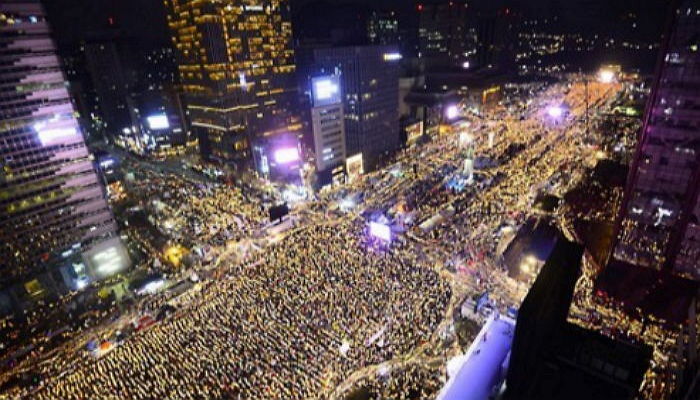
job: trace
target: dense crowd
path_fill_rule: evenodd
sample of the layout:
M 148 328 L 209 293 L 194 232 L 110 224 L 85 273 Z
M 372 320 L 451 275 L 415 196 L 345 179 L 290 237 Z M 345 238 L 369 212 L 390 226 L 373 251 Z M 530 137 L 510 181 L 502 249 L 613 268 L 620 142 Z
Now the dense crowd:
M 237 241 L 251 234 L 265 220 L 264 207 L 261 203 L 259 194 L 249 190 L 245 192 L 236 187 L 230 187 L 219 184 L 207 183 L 195 183 L 173 175 L 163 176 L 148 170 L 142 170 L 143 178 L 128 185 L 130 193 L 144 201 L 155 218 L 156 227 L 171 238 L 181 240 L 185 239 L 199 245 L 205 244 L 217 246 L 223 245 L 230 240 Z
M 462 167 L 463 152 L 454 145 L 454 137 L 438 138 L 423 149 L 406 151 L 403 158 L 424 160 L 415 171 L 404 171 L 404 175 L 367 176 L 345 189 L 367 193 L 365 205 L 369 210 L 402 200 L 417 216 L 418 223 L 451 206 L 454 214 L 431 230 L 412 229 L 412 234 L 428 246 L 402 241 L 380 245 L 368 240 L 363 220 L 349 216 L 300 229 L 252 256 L 242 264 L 225 265 L 223 279 L 202 282 L 202 287 L 168 319 L 139 334 L 97 360 L 85 358 L 66 368 L 62 376 L 47 368 L 42 385 L 31 397 L 39 399 L 126 398 L 240 398 L 281 399 L 322 398 L 354 371 L 392 359 L 429 340 L 443 318 L 452 294 L 448 282 L 434 270 L 432 261 L 456 257 L 474 262 L 479 290 L 490 290 L 499 305 L 516 303 L 518 294 L 510 292 L 495 261 L 499 230 L 504 224 L 518 226 L 531 211 L 532 190 L 546 185 L 550 190 L 563 190 L 575 181 L 574 174 L 591 160 L 595 150 L 586 147 L 582 116 L 584 100 L 583 84 L 576 84 L 562 96 L 560 84 L 539 95 L 540 100 L 521 110 L 522 118 L 508 118 L 512 111 L 500 110 L 473 120 L 476 154 L 497 162 L 476 185 L 461 192 L 444 189 L 443 177 Z M 163 218 L 158 224 L 172 235 L 215 245 L 250 236 L 265 218 L 258 199 L 229 188 L 154 180 L 135 184 L 146 199 L 158 195 Z M 409 370 L 394 375 L 362 379 L 355 387 L 366 385 L 372 398 L 424 398 L 436 392 L 440 381 L 437 370 Z M 541 114 L 548 99 L 557 98 L 571 109 L 566 123 L 550 123 Z M 617 88 L 591 85 L 592 104 L 602 104 Z M 491 143 L 486 139 L 488 132 L 499 132 Z M 170 188 L 164 192 L 158 189 L 159 185 Z
M 314 398 L 343 380 L 352 370 L 381 362 L 407 351 L 428 338 L 442 319 L 450 294 L 449 286 L 430 268 L 422 265 L 404 248 L 397 244 L 392 250 L 375 248 L 365 240 L 362 225 L 344 223 L 339 225 L 311 227 L 295 234 L 282 243 L 259 253 L 243 265 L 233 267 L 224 279 L 209 283 L 198 298 L 178 311 L 177 315 L 138 335 L 98 360 L 86 359 L 59 379 L 48 378 L 43 387 L 31 396 L 36 399 L 123 398 L 260 398 L 275 399 Z

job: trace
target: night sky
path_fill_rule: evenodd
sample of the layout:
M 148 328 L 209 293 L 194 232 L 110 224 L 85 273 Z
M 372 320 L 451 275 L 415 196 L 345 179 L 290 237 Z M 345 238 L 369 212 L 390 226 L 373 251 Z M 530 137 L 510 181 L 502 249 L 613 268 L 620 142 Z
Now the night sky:
M 69 50 L 92 32 L 117 27 L 123 29 L 142 48 L 167 45 L 169 41 L 162 0 L 44 0 L 60 48 L 64 51 Z M 642 39 L 656 40 L 660 35 L 665 21 L 667 0 L 472 0 L 469 7 L 508 7 L 527 17 L 541 17 L 559 15 L 561 23 L 559 28 L 563 31 L 599 32 L 604 33 L 612 31 L 620 24 L 621 16 L 631 12 L 637 15 L 638 27 L 635 33 Z M 348 13 L 359 13 L 372 8 L 396 8 L 404 15 L 410 15 L 418 1 L 406 0 L 291 0 L 295 34 L 300 35 L 316 34 L 341 17 L 346 17 Z

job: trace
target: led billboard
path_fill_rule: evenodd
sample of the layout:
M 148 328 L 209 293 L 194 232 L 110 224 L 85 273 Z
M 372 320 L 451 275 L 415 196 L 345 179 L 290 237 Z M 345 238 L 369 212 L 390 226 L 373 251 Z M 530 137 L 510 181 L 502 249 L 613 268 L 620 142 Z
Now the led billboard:
M 147 121 L 149 126 L 149 129 L 154 130 L 158 130 L 167 129 L 170 127 L 168 119 L 165 114 L 158 114 L 152 115 L 147 117 Z
M 82 254 L 83 259 L 89 270 L 91 275 L 97 279 L 105 278 L 128 269 L 130 265 L 130 260 L 126 249 L 119 238 L 115 237 L 97 244 Z
M 274 152 L 274 158 L 277 164 L 287 164 L 299 160 L 300 158 L 298 149 L 295 147 L 285 148 L 279 149 Z
M 314 106 L 317 107 L 340 103 L 341 102 L 340 83 L 339 76 L 335 75 L 331 75 L 329 76 L 325 76 L 312 78 L 312 90 Z

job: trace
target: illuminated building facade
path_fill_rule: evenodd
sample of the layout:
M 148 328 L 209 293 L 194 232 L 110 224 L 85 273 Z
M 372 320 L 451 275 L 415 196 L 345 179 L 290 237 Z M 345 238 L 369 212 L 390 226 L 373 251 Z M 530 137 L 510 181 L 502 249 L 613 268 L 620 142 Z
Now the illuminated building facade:
M 76 284 L 95 277 L 79 258 L 106 240 L 114 240 L 117 227 L 107 204 L 90 155 L 77 122 L 66 84 L 42 8 L 38 0 L 4 1 L 0 3 L 0 119 L 0 227 L 0 306 L 8 304 L 10 299 L 22 303 L 52 291 L 74 289 Z M 67 261 L 76 257 L 78 261 L 74 264 Z
M 201 151 L 205 157 L 237 167 L 251 167 L 252 146 L 258 139 L 301 130 L 301 125 L 292 110 L 296 94 L 295 68 L 289 5 L 287 0 L 167 0 L 168 21 L 178 58 L 178 69 L 193 133 L 199 138 Z
M 613 253 L 614 259 L 637 266 L 669 271 L 683 277 L 700 280 L 700 160 L 700 8 L 697 1 L 683 1 L 674 16 L 675 22 L 667 43 L 648 105 L 635 159 L 632 163 L 622 207 L 618 218 L 616 242 Z
M 315 61 L 326 74 L 338 74 L 339 78 L 343 105 L 346 153 L 348 157 L 362 153 L 366 170 L 372 170 L 382 154 L 394 151 L 400 147 L 400 139 L 398 105 L 398 92 L 399 70 L 398 61 L 401 57 L 394 46 L 351 46 L 347 47 L 324 48 L 315 50 Z
M 311 82 L 314 106 L 311 111 L 314 142 L 314 150 L 316 157 L 316 168 L 322 185 L 331 183 L 333 175 L 333 169 L 344 166 L 346 157 L 345 135 L 342 96 L 342 90 L 338 75 L 315 77 Z

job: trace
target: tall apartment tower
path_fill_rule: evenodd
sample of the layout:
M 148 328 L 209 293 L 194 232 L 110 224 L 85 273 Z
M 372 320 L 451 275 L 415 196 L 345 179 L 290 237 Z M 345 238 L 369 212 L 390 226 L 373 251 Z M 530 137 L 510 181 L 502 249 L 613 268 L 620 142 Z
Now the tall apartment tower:
M 351 46 L 316 49 L 314 53 L 315 61 L 325 74 L 339 75 L 339 79 L 343 104 L 346 154 L 348 158 L 361 154 L 367 170 L 373 169 L 383 154 L 396 150 L 400 145 L 398 106 L 398 86 L 399 72 L 398 61 L 401 57 L 395 46 Z
M 28 298 L 57 290 L 74 289 L 79 280 L 81 285 L 88 279 L 97 278 L 122 269 L 125 251 L 115 236 L 117 228 L 77 121 L 46 19 L 39 0 L 2 0 L 0 7 L 0 227 L 0 305 L 13 301 L 22 303 Z M 95 248 L 105 250 L 102 244 L 114 239 L 118 241 L 109 252 L 120 260 L 103 255 L 96 260 L 90 259 Z M 109 261 L 109 266 L 92 263 L 100 260 Z M 81 255 L 88 265 L 82 264 Z
M 257 139 L 298 131 L 302 128 L 292 110 L 296 95 L 295 68 L 289 0 L 166 0 L 168 19 L 174 45 L 177 49 L 180 79 L 193 133 L 199 138 L 202 154 L 207 158 L 237 167 L 251 166 L 252 145 Z
M 662 54 L 656 78 L 647 107 L 636 155 L 632 163 L 622 207 L 618 219 L 616 240 L 612 256 L 616 260 L 637 266 L 669 271 L 677 275 L 700 281 L 700 159 L 700 3 L 696 0 L 682 0 L 673 16 L 674 21 Z

